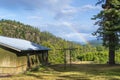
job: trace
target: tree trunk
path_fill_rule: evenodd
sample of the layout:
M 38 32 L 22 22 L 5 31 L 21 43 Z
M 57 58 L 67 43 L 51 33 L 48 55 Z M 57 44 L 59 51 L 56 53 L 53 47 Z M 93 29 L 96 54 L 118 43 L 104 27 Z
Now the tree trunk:
M 110 46 L 109 49 L 109 63 L 110 65 L 114 65 L 115 63 L 115 50 L 113 46 Z
M 109 37 L 109 63 L 110 65 L 114 65 L 115 63 L 115 34 L 113 33 L 114 34 L 110 34 Z

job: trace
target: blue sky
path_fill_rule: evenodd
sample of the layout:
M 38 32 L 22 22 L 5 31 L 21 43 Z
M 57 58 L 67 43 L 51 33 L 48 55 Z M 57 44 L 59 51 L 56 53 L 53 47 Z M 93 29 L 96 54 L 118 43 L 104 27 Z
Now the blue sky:
M 97 0 L 0 0 L 0 19 L 9 19 L 19 21 L 25 24 L 27 24 L 40 28 L 41 31 L 47 31 L 55 35 L 56 36 L 58 36 L 67 40 L 81 42 L 86 42 L 86 40 L 90 40 L 95 39 L 95 36 L 92 36 L 91 33 L 95 31 L 96 31 L 97 27 L 93 25 L 95 21 L 91 20 L 92 17 L 98 13 L 101 9 L 101 7 L 99 6 L 95 6 L 95 2 L 96 4 Z

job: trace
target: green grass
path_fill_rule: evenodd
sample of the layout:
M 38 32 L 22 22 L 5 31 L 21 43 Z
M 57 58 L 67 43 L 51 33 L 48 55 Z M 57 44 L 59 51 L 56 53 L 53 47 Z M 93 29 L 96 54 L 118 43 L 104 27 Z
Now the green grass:
M 112 66 L 105 64 L 107 65 L 103 64 L 72 64 L 71 69 L 69 64 L 68 66 L 67 64 L 67 68 L 65 69 L 64 70 L 64 65 L 62 64 L 55 64 L 57 65 L 52 65 L 45 67 L 40 67 L 39 69 L 35 69 L 30 72 L 29 71 L 24 74 L 17 75 L 9 77 L 4 78 L 0 78 L 0 80 L 120 80 L 120 65 L 116 65 Z

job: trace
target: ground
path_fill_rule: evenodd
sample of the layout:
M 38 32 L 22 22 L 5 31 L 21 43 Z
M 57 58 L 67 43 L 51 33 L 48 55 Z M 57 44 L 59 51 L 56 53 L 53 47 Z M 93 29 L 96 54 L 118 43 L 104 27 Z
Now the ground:
M 35 69 L 31 71 L 27 71 L 25 74 L 21 74 L 8 77 L 1 77 L 0 80 L 120 80 L 120 65 L 116 65 L 112 66 L 114 65 L 102 64 L 73 64 L 72 63 L 71 68 L 69 64 L 67 65 L 66 66 L 66 70 L 65 67 L 63 64 L 57 64 L 55 65 L 43 66 Z

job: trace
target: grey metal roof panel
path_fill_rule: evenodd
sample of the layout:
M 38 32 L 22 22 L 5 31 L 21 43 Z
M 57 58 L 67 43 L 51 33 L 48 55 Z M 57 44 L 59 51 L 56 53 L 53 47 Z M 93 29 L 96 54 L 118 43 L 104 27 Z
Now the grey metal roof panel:
M 50 50 L 50 49 L 40 45 L 34 43 L 26 40 L 16 38 L 12 38 L 1 36 L 0 37 L 0 45 L 13 49 L 19 51 L 19 52 L 23 50 L 23 51 L 28 50 Z

